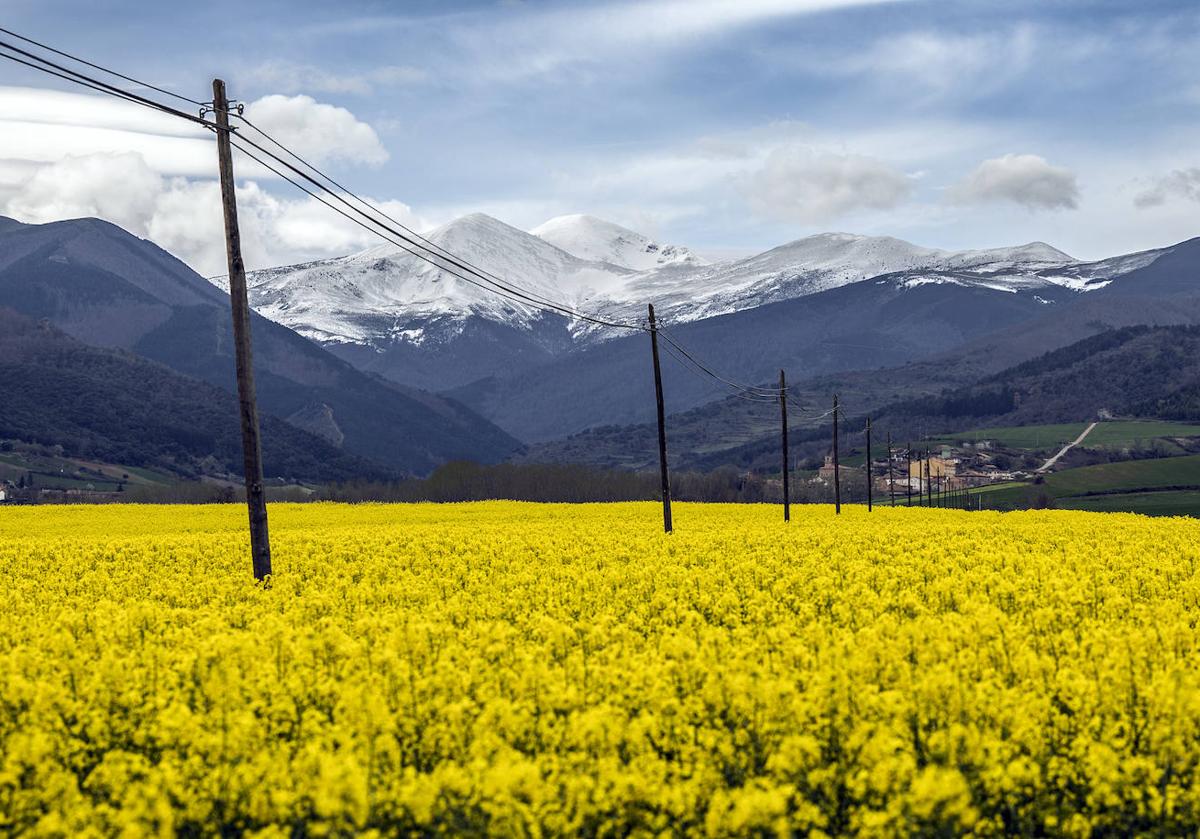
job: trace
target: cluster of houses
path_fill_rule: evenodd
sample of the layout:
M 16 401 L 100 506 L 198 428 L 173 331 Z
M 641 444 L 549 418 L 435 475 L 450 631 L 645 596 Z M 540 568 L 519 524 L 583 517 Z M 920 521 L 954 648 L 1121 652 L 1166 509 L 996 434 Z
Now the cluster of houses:
M 975 446 L 981 450 L 975 457 L 968 458 L 956 455 L 950 447 L 942 447 L 938 454 L 910 452 L 901 450 L 893 452 L 891 459 L 875 459 L 870 464 L 870 474 L 876 491 L 919 494 L 931 491 L 952 491 L 1025 478 L 1026 473 L 1004 470 L 992 463 L 986 454 L 987 444 L 981 443 Z M 848 485 L 854 481 L 864 481 L 864 468 L 838 464 L 836 468 L 841 483 Z M 814 480 L 826 484 L 832 484 L 835 472 L 832 455 L 827 455 Z

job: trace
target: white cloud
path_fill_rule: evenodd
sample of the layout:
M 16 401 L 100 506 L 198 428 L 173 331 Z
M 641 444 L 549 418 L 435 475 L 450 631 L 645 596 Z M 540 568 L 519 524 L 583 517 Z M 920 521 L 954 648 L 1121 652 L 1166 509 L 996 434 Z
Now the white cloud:
M 215 172 L 216 154 L 212 135 L 204 128 L 174 117 L 108 97 L 23 88 L 0 87 L 0 160 L 52 163 L 72 156 L 138 154 L 153 171 L 166 175 L 210 176 Z M 343 108 L 321 103 L 307 96 L 268 95 L 247 106 L 246 116 L 317 166 L 333 161 L 378 165 L 388 160 L 388 153 L 373 128 Z M 237 165 L 238 176 L 272 177 L 245 158 Z
M 1157 179 L 1152 186 L 1135 196 L 1134 203 L 1139 209 L 1163 205 L 1171 198 L 1180 198 L 1192 201 L 1200 202 L 1200 168 L 1175 169 L 1168 174 Z
M 151 168 L 139 154 L 127 152 L 122 154 L 100 153 L 81 157 L 69 156 L 57 162 L 37 169 L 6 202 L 6 213 L 27 222 L 42 223 L 62 219 L 93 216 L 103 218 L 123 227 L 145 234 L 145 207 L 148 196 L 157 196 L 164 188 L 164 178 Z
M 203 128 L 170 115 L 107 96 L 66 92 L 41 88 L 9 87 L 0 86 L 0 114 L 7 120 L 56 125 L 78 125 L 160 135 L 197 137 L 207 135 Z
M 905 96 L 930 103 L 953 97 L 976 99 L 996 92 L 1023 76 L 1034 64 L 1038 49 L 1037 32 L 1028 25 L 1018 25 L 1007 31 L 965 34 L 950 33 L 927 30 L 906 32 L 881 38 L 868 48 L 860 51 L 844 51 L 839 54 L 807 57 L 810 67 L 816 71 L 864 76 L 881 85 L 903 88 Z
M 216 164 L 216 153 L 211 135 L 193 138 L 172 136 L 80 124 L 62 125 L 8 119 L 0 121 L 0 158 L 29 161 L 37 163 L 51 163 L 70 157 L 97 154 L 115 155 L 136 152 L 154 171 L 167 174 L 200 175 L 212 173 Z
M 782 17 L 790 17 L 857 6 L 876 5 L 896 0 L 739 0 L 733 3 L 726 0 L 642 0 L 638 2 L 612 3 L 583 13 L 583 17 L 598 25 L 601 31 L 613 37 L 646 40 L 669 40 L 680 37 L 705 35 L 737 26 L 748 25 Z
M 536 75 L 560 82 L 574 77 L 563 73 L 591 64 L 611 61 L 614 55 L 634 52 L 640 62 L 646 60 L 647 50 L 684 46 L 706 36 L 728 36 L 733 30 L 776 20 L 848 8 L 906 2 L 902 0 L 697 0 L 628 0 L 619 2 L 560 7 L 549 11 L 533 11 L 525 5 L 509 9 L 505 17 L 484 16 L 476 26 L 460 26 L 449 35 L 473 57 L 468 62 L 456 61 L 457 69 L 470 79 L 493 81 L 520 81 Z M 342 27 L 379 26 L 388 24 L 375 18 L 341 23 Z M 412 25 L 411 19 L 401 17 L 396 24 Z M 612 70 L 604 66 L 598 71 L 606 75 Z
M 21 183 L 0 192 L 0 213 L 33 223 L 88 216 L 104 218 L 165 248 L 205 275 L 224 274 L 226 260 L 219 190 L 216 181 L 162 176 L 137 153 L 74 156 L 39 167 Z M 383 241 L 310 198 L 284 199 L 273 195 L 254 181 L 239 181 L 237 196 L 245 260 L 249 268 L 266 267 L 344 254 Z M 371 201 L 413 229 L 426 229 L 424 220 L 415 216 L 408 206 L 395 201 Z
M 106 97 L 0 86 L 0 212 L 33 223 L 85 216 L 104 218 L 140 236 L 148 237 L 204 273 L 221 273 L 225 262 L 213 135 L 186 122 Z M 308 197 L 278 198 L 258 183 L 276 177 L 239 154 L 235 164 L 246 264 L 259 267 L 342 254 L 380 240 Z M 345 109 L 317 102 L 310 97 L 270 95 L 247 106 L 247 117 L 317 166 L 333 161 L 379 165 L 389 157 L 374 129 Z M 383 208 L 412 226 L 424 226 L 403 203 L 385 202 Z
M 421 68 L 407 65 L 387 65 L 356 73 L 336 73 L 315 65 L 276 60 L 263 63 L 251 69 L 247 75 L 251 80 L 264 87 L 286 93 L 312 92 L 342 94 L 369 95 L 379 87 L 390 87 L 422 83 L 428 79 L 428 73 Z
M 820 152 L 798 146 L 787 146 L 772 151 L 761 168 L 744 182 L 743 191 L 751 207 L 756 213 L 771 219 L 808 224 L 823 223 L 853 211 L 865 209 L 879 210 L 892 208 L 908 198 L 913 188 L 913 179 L 877 159 L 861 155 Z
M 1074 209 L 1078 206 L 1079 190 L 1075 174 L 1068 169 L 1051 165 L 1041 156 L 1030 154 L 1007 154 L 1001 157 L 983 161 L 964 179 L 949 190 L 948 196 L 953 202 L 966 204 L 1002 202 L 1013 202 L 1031 210 Z
M 376 165 L 386 162 L 389 156 L 378 136 L 370 125 L 357 119 L 350 111 L 340 107 L 316 102 L 313 98 L 305 95 L 287 96 L 272 94 L 246 105 L 246 115 L 258 126 L 303 157 L 318 165 L 335 160 Z

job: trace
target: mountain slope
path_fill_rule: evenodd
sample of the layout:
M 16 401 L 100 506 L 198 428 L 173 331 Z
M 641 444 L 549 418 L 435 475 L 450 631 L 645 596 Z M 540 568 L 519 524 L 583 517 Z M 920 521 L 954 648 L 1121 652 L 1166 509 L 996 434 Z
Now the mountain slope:
M 1065 289 L 1043 289 L 1039 294 L 1003 292 L 960 284 L 931 284 L 908 287 L 900 280 L 881 278 L 727 315 L 672 326 L 669 333 L 693 353 L 717 365 L 725 376 L 756 385 L 776 380 L 781 366 L 796 380 L 823 373 L 894 366 L 958 347 L 968 340 L 1036 317 L 1059 300 L 1068 300 L 1075 294 Z M 477 382 L 452 393 L 500 425 L 532 443 L 564 436 L 594 426 L 643 423 L 653 419 L 654 407 L 648 337 L 639 335 L 598 344 L 529 372 Z M 729 393 L 723 386 L 680 365 L 664 345 L 665 398 L 669 411 L 685 411 Z
M 0 234 L 0 301 L 31 318 L 46 318 L 71 336 L 93 345 L 126 349 L 231 392 L 235 387 L 228 297 L 164 251 L 103 221 L 86 219 L 42 225 L 21 226 Z M 255 315 L 252 322 L 256 378 L 262 410 L 302 425 L 316 416 L 324 419 L 310 426 L 352 453 L 401 470 L 424 473 L 445 461 L 464 458 L 493 462 L 516 448 L 516 441 L 456 402 L 392 384 L 363 373 L 282 326 Z
M 480 213 L 457 220 L 428 235 L 434 244 L 541 297 L 617 320 L 640 324 L 650 301 L 664 320 L 680 323 L 741 311 L 834 289 L 880 275 L 907 272 L 909 283 L 978 286 L 1000 291 L 1092 289 L 1091 275 L 1106 268 L 1089 268 L 1043 243 L 991 250 L 954 252 L 923 248 L 892 238 L 829 233 L 808 237 L 750 258 L 708 265 L 685 248 L 660 245 L 633 231 L 590 216 L 560 216 L 527 233 Z M 446 390 L 485 377 L 516 375 L 601 342 L 621 337 L 621 332 L 539 311 L 534 305 L 506 300 L 391 246 L 385 245 L 343 258 L 252 273 L 251 304 L 263 314 L 312 338 L 361 368 L 407 384 Z
M 0 312 L 0 437 L 62 447 L 67 455 L 163 469 L 183 476 L 237 474 L 242 464 L 241 436 L 235 397 L 213 386 L 180 375 L 163 366 L 125 352 L 88 346 L 49 326 L 42 326 L 6 308 Z M 390 474 L 387 470 L 343 452 L 323 440 L 267 414 L 262 419 L 264 470 L 267 477 L 312 481 L 332 481 Z
M 403 384 L 444 390 L 489 375 L 536 366 L 574 348 L 586 324 L 545 312 L 527 302 L 503 297 L 391 245 L 381 245 L 350 256 L 249 274 L 251 304 L 258 312 L 317 341 L 356 366 Z M 572 306 L 596 308 L 596 301 L 634 272 L 628 269 L 582 260 L 539 238 L 481 214 L 461 218 L 428 235 L 431 242 L 506 280 L 513 280 L 536 295 Z
M 616 224 L 587 215 L 565 215 L 550 220 L 530 231 L 534 235 L 577 257 L 588 261 L 605 263 L 637 271 L 649 271 L 663 266 L 680 264 L 692 266 L 705 265 L 706 261 L 692 253 L 689 249 L 672 245 L 662 245 L 643 235 Z
M 1019 321 L 971 339 L 951 351 L 935 353 L 903 365 L 806 375 L 813 367 L 789 368 L 793 430 L 810 428 L 836 391 L 852 415 L 878 414 L 888 406 L 924 399 L 935 405 L 946 394 L 956 394 L 969 401 L 972 384 L 1069 345 L 1086 350 L 1089 339 L 1102 340 L 1129 327 L 1162 328 L 1200 324 L 1200 240 L 1193 240 L 1156 252 L 1153 261 L 1139 253 L 1123 259 L 1129 264 L 1142 264 L 1093 293 L 1042 306 L 1037 317 Z M 777 429 L 777 412 L 771 407 L 727 397 L 670 415 L 667 426 L 673 460 L 687 467 L 706 467 L 726 463 L 747 465 L 757 449 L 770 452 Z M 630 424 L 602 426 L 532 446 L 522 455 L 523 459 L 639 468 L 656 462 L 655 424 L 644 420 Z M 1065 395 L 1058 416 L 1072 418 L 1116 405 L 1135 413 L 1181 419 L 1196 419 L 1190 414 L 1193 396 L 1182 366 L 1176 377 L 1161 369 L 1147 383 L 1161 394 L 1156 408 L 1115 396 L 1104 386 L 1081 392 L 1067 380 L 1048 389 Z M 912 433 L 921 436 L 933 419 L 913 414 L 907 421 Z M 1004 422 L 1042 421 L 1030 408 Z M 1127 381 L 1118 369 L 1108 381 Z M 668 393 L 675 384 L 675 375 L 667 379 Z

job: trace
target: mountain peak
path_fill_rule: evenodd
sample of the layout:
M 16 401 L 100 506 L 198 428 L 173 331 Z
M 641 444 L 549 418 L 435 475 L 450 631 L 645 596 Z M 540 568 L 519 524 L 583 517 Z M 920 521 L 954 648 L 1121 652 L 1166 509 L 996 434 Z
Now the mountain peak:
M 1042 255 L 1057 260 L 1075 262 L 1075 258 L 1060 249 L 1039 240 L 1036 240 L 1020 246 L 1015 249 L 1019 251 L 1030 255 L 1037 254 Z
M 481 227 L 506 230 L 515 230 L 518 229 L 486 213 L 480 212 L 473 212 L 452 220 L 443 225 L 440 229 L 449 228 L 459 226 Z
M 674 264 L 701 265 L 706 263 L 686 248 L 661 244 L 644 235 L 612 222 L 585 214 L 570 214 L 553 218 L 533 229 L 532 234 L 581 259 L 593 262 L 602 262 L 637 271 L 647 271 Z

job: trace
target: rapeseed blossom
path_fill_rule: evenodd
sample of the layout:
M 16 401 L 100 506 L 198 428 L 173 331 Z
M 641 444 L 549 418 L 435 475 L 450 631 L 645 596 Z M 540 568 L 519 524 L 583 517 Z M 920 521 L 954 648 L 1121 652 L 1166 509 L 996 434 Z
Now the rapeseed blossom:
M 796 508 L 789 526 L 772 506 L 678 505 L 674 535 L 659 532 L 654 504 L 569 505 L 488 503 L 460 505 L 277 505 L 270 510 L 276 575 L 269 588 L 254 585 L 246 552 L 245 510 L 239 507 L 90 507 L 5 509 L 0 518 L 0 832 L 42 835 L 308 834 L 695 835 L 1193 834 L 1200 828 L 1199 522 L 1070 512 L 972 513 L 945 510 Z

